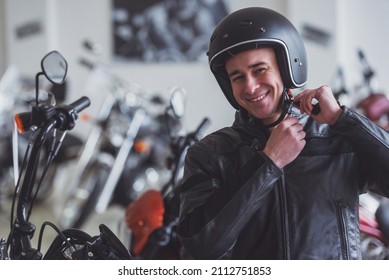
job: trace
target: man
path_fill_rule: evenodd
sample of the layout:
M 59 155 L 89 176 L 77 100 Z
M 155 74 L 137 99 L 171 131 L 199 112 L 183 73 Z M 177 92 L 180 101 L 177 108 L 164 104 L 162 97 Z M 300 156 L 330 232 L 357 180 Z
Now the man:
M 337 103 L 330 88 L 325 85 L 315 89 L 306 89 L 293 98 L 290 89 L 303 87 L 307 80 L 307 62 L 304 44 L 294 26 L 283 15 L 268 9 L 257 7 L 243 9 L 232 13 L 219 23 L 210 40 L 208 52 L 210 67 L 226 98 L 237 111 L 233 125 L 210 134 L 188 149 L 181 192 L 180 220 L 178 230 L 180 240 L 191 257 L 201 259 L 361 259 L 358 211 L 358 196 L 369 187 L 389 197 L 389 136 L 386 131 L 352 110 Z

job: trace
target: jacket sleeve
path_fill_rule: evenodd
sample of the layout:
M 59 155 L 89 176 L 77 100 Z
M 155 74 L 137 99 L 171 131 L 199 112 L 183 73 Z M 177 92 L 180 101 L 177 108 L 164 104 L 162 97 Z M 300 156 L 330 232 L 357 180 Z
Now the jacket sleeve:
M 332 127 L 336 133 L 341 135 L 344 137 L 352 144 L 356 151 L 361 162 L 361 171 L 368 180 L 367 186 L 377 188 L 382 195 L 389 197 L 389 133 L 365 117 L 350 109 L 344 106 L 343 107 L 343 112 L 339 120 Z
M 253 157 L 233 175 L 235 179 L 225 183 L 218 173 L 221 163 L 213 160 L 208 156 L 206 144 L 198 143 L 189 149 L 186 157 L 184 177 L 181 192 L 180 222 L 178 228 L 179 237 L 185 248 L 194 259 L 216 259 L 225 257 L 236 241 L 241 231 L 261 205 L 267 195 L 281 176 L 283 172 L 262 152 L 253 152 Z

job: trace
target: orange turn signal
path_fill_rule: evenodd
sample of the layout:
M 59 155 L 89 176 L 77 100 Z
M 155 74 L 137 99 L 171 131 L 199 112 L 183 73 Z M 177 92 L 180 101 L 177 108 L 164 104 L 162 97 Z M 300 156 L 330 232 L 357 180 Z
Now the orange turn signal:
M 134 150 L 138 153 L 145 153 L 149 151 L 150 150 L 150 146 L 146 141 L 139 139 L 135 141 L 134 146 Z
M 20 113 L 15 115 L 15 121 L 18 131 L 22 134 L 26 132 L 30 129 L 30 113 Z

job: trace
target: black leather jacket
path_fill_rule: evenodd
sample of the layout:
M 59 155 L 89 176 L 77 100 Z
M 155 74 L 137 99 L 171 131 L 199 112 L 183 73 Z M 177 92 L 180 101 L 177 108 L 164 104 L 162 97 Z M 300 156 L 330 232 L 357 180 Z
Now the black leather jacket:
M 244 119 L 238 111 L 233 125 L 210 134 L 194 145 L 188 150 L 181 193 L 180 220 L 178 228 L 179 237 L 183 245 L 193 258 L 202 259 L 230 258 L 235 259 L 361 259 L 358 205 L 359 194 L 368 188 L 377 188 L 382 195 L 389 196 L 389 136 L 387 132 L 347 107 L 343 107 L 343 114 L 334 126 L 319 124 L 312 119 L 295 111 L 306 132 L 306 145 L 296 160 L 280 170 L 262 151 L 268 138 L 268 132 L 258 124 Z

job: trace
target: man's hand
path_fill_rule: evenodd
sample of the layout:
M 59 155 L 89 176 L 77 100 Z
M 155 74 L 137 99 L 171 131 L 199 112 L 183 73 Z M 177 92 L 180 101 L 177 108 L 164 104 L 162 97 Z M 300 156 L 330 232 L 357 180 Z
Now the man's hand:
M 286 165 L 293 161 L 299 154 L 304 147 L 306 143 L 304 139 L 306 134 L 303 130 L 303 126 L 299 123 L 296 117 L 289 116 L 285 119 L 272 130 L 268 141 L 264 149 L 264 152 L 278 167 L 282 168 Z
M 305 113 L 309 115 L 318 122 L 327 124 L 332 125 L 337 121 L 342 113 L 342 110 L 339 105 L 334 96 L 330 87 L 324 85 L 316 89 L 306 89 L 299 94 L 295 97 L 294 101 L 300 103 L 300 109 L 301 113 Z M 318 101 L 320 108 L 320 112 L 316 115 L 312 114 L 313 104 L 311 103 L 315 100 Z

